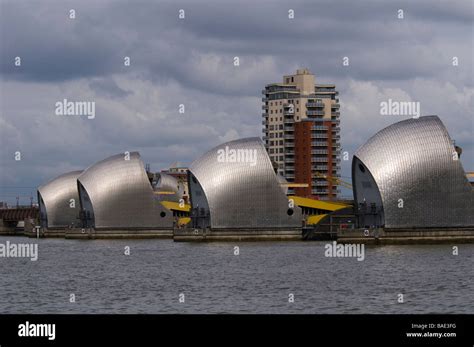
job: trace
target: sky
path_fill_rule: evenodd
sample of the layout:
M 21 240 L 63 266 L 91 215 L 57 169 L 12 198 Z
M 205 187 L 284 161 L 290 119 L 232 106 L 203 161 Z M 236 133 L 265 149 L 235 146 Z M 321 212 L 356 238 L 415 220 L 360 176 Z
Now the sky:
M 457 145 L 463 148 L 461 161 L 466 171 L 474 171 L 474 6 L 472 1 L 459 0 L 383 1 L 378 0 L 298 1 L 66 1 L 0 0 L 0 201 L 28 203 L 30 194 L 36 199 L 36 187 L 65 172 L 83 169 L 97 161 L 114 154 L 137 150 L 154 171 L 168 168 L 174 162 L 189 164 L 209 149 L 223 142 L 244 137 L 262 136 L 262 90 L 266 84 L 281 81 L 283 75 L 295 73 L 297 68 L 307 67 L 315 74 L 317 83 L 334 83 L 339 93 L 341 108 L 341 145 L 350 158 L 342 161 L 342 177 L 350 183 L 350 165 L 353 153 L 380 129 L 411 116 L 380 115 L 380 103 L 387 100 L 420 102 L 421 115 L 439 115 Z M 63 100 L 95 102 L 95 119 L 55 114 L 55 103 Z M 21 66 L 15 66 L 16 57 L 21 57 Z M 124 65 L 125 57 L 130 57 L 130 66 Z M 234 66 L 234 57 L 239 57 L 239 66 Z M 349 58 L 349 65 L 343 65 L 344 56 Z M 185 106 L 184 114 L 178 111 L 181 104 Z M 289 10 L 294 10 L 294 18 L 289 18 Z M 184 10 L 184 19 L 179 18 L 180 10 Z

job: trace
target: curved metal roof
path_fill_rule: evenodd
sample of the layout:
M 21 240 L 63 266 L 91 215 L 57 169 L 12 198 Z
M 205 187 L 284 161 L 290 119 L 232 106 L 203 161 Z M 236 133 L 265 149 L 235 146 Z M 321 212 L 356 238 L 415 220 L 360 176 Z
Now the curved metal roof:
M 77 178 L 83 171 L 73 171 L 59 176 L 38 188 L 38 200 L 41 212 L 46 213 L 47 223 L 46 227 L 51 228 L 66 228 L 72 225 L 77 225 L 79 221 L 78 219 L 80 206 L 77 185 Z
M 455 147 L 446 129 L 440 119 L 436 116 L 428 116 L 417 119 L 409 119 L 391 125 L 377 133 L 355 152 L 354 163 L 357 157 L 367 168 L 375 181 L 382 199 L 385 219 L 385 226 L 389 228 L 418 227 L 443 227 L 470 226 L 474 225 L 474 218 L 473 191 L 467 180 L 460 160 L 455 160 Z M 404 207 L 398 207 L 401 200 Z
M 156 173 L 158 180 L 156 186 L 156 191 L 167 192 L 173 192 L 176 194 L 162 196 L 160 200 L 164 200 L 178 202 L 183 196 L 184 190 L 183 185 L 179 183 L 178 179 L 170 175 L 163 173 Z
M 208 203 L 212 228 L 271 228 L 300 227 L 303 222 L 300 207 L 294 207 L 288 215 L 289 203 L 282 189 L 263 144 L 259 138 L 246 138 L 225 143 L 213 148 L 191 164 L 190 171 L 200 184 Z
M 128 161 L 124 153 L 118 154 L 98 162 L 87 169 L 78 177 L 78 181 L 86 191 L 92 205 L 95 228 L 122 228 L 141 229 L 172 228 L 172 213 L 161 205 L 155 197 L 143 163 L 138 152 L 130 152 Z

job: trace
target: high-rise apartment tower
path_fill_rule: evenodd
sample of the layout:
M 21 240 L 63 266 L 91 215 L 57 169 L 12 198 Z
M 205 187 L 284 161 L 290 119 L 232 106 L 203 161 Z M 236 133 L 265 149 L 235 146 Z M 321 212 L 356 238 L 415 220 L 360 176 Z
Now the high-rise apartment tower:
M 338 93 L 333 84 L 315 84 L 315 76 L 307 69 L 298 69 L 295 75 L 283 76 L 283 83 L 274 83 L 266 85 L 263 94 L 263 139 L 271 159 L 278 168 L 278 172 L 284 176 L 289 182 L 307 184 L 307 187 L 290 188 L 287 193 L 305 197 L 317 198 L 323 200 L 334 200 L 339 192 L 335 179 L 340 177 L 340 118 Z

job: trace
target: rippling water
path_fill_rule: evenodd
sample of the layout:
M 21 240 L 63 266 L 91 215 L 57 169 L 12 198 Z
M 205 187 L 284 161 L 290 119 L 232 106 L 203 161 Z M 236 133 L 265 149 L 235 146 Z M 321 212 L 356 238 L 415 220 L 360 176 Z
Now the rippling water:
M 365 261 L 358 261 L 354 258 L 328 258 L 324 256 L 326 242 L 205 243 L 175 243 L 170 240 L 79 240 L 11 238 L 0 236 L 0 243 L 39 243 L 39 259 L 35 262 L 22 258 L 0 258 L 0 313 L 470 313 L 474 313 L 474 245 L 459 245 L 459 256 L 452 255 L 452 245 L 440 245 L 365 247 Z M 70 293 L 75 293 L 76 303 L 69 303 Z M 130 256 L 123 255 L 125 246 L 130 246 Z M 179 303 L 179 293 L 185 294 L 185 303 Z M 397 301 L 399 292 L 404 295 L 404 304 Z M 240 246 L 240 255 L 234 255 L 234 246 Z M 294 294 L 294 303 L 287 302 L 290 293 Z

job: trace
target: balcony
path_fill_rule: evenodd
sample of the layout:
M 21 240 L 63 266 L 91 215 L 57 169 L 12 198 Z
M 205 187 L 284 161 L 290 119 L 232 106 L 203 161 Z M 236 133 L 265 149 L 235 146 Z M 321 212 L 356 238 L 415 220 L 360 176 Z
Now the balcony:
M 312 194 L 318 195 L 319 194 L 328 194 L 329 190 L 327 189 L 314 189 L 313 191 L 312 189 Z
M 313 185 L 318 186 L 328 186 L 328 182 L 326 181 L 317 181 L 313 183 Z
M 337 103 L 338 104 L 332 104 L 331 107 L 333 109 L 339 109 L 340 107 L 341 106 Z
M 306 106 L 309 107 L 313 107 L 324 108 L 324 103 L 319 103 L 310 102 L 306 103 Z
M 311 129 L 314 130 L 328 130 L 328 126 L 315 125 L 317 126 L 312 126 Z
M 326 150 L 311 150 L 311 154 L 328 154 L 328 151 Z
M 319 133 L 313 134 L 315 133 L 311 133 L 311 138 L 319 138 L 326 139 L 328 138 L 328 134 L 323 134 Z
M 285 157 L 284 162 L 287 163 L 294 163 L 294 161 L 295 159 L 291 157 Z
M 286 140 L 294 140 L 294 135 L 286 134 L 285 134 L 283 138 Z
M 320 87 L 316 86 L 316 92 L 335 92 L 335 88 L 334 85 L 330 85 L 329 88 L 326 84 L 326 86 L 322 86 Z
M 285 142 L 284 145 L 285 146 L 283 147 L 294 148 L 294 142 Z
M 326 141 L 312 141 L 311 144 L 313 146 L 326 146 L 324 147 L 328 146 L 328 142 Z
M 316 165 L 315 169 L 319 171 L 320 170 L 327 171 L 328 167 L 325 165 Z
M 329 159 L 326 157 L 312 157 L 311 160 L 311 162 L 320 162 L 327 163 Z
M 287 152 L 286 150 L 284 154 L 287 155 L 294 155 L 295 153 L 296 152 L 292 151 L 287 150 Z
M 325 112 L 324 111 L 316 110 L 307 110 L 306 114 L 309 116 L 324 116 Z
M 292 126 L 284 126 L 284 131 L 290 132 L 294 132 L 294 127 Z
M 268 110 L 268 105 L 262 105 L 262 110 Z

